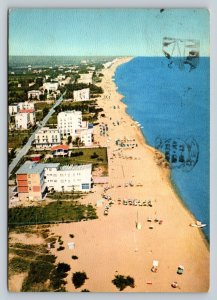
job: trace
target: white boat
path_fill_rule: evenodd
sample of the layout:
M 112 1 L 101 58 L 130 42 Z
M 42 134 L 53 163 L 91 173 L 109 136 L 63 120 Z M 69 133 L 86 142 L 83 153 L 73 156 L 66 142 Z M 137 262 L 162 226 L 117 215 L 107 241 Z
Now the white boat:
M 207 224 L 202 224 L 200 221 L 196 221 L 196 222 L 189 225 L 192 227 L 202 228 L 207 226 Z

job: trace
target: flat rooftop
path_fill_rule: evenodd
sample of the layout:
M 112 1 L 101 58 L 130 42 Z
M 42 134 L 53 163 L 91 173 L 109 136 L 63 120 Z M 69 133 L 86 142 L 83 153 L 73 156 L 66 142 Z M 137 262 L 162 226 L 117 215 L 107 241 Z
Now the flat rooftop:
M 57 163 L 43 164 L 30 161 L 26 161 L 17 171 L 16 174 L 41 174 L 43 171 L 45 167 L 53 168 L 57 168 L 59 165 L 59 163 Z

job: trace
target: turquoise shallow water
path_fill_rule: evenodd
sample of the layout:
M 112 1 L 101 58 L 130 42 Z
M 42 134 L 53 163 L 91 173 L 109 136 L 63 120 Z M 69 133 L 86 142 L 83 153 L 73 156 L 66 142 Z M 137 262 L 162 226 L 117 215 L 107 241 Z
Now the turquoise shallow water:
M 176 189 L 186 205 L 197 219 L 208 225 L 203 230 L 209 241 L 209 131 L 209 93 L 210 89 L 209 84 L 209 58 L 205 57 L 200 58 L 198 66 L 194 69 L 190 71 L 189 65 L 184 65 L 182 69 L 177 65 L 168 66 L 168 60 L 164 57 L 137 57 L 126 64 L 122 65 L 116 70 L 115 79 L 119 92 L 125 96 L 123 100 L 128 106 L 127 111 L 131 116 L 143 126 L 142 131 L 147 141 L 151 146 L 158 147 L 160 146 L 162 151 L 167 151 L 168 159 L 172 166 L 171 178 Z

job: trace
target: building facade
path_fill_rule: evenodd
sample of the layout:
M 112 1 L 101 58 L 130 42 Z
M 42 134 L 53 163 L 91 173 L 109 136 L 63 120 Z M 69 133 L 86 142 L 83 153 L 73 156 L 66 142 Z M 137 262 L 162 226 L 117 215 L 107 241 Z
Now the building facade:
M 20 112 L 15 115 L 15 125 L 17 130 L 24 130 L 28 129 L 31 125 L 30 120 L 30 114 L 28 113 L 20 113 Z
M 74 111 L 70 111 L 60 112 L 57 117 L 58 127 L 58 129 L 61 135 L 66 137 L 68 136 L 72 136 L 72 138 L 75 134 L 76 129 L 77 129 L 81 128 L 82 124 L 82 112 L 73 110 Z
M 40 95 L 43 93 L 39 90 L 30 90 L 32 91 L 28 91 L 27 95 L 28 93 L 28 99 L 35 99 L 40 100 Z
M 18 109 L 19 109 L 17 104 L 12 104 L 10 105 L 9 106 L 9 115 L 12 116 L 17 114 L 18 113 Z
M 92 124 L 90 124 L 86 121 L 82 121 L 82 112 L 80 111 L 66 111 L 58 114 L 57 118 L 58 124 L 58 129 L 61 135 L 61 137 L 65 137 L 66 138 L 70 135 L 74 141 L 76 138 L 80 138 L 80 139 L 84 146 L 91 146 L 92 144 L 93 128 Z
M 24 114 L 28 114 L 29 116 L 29 118 L 30 126 L 34 126 L 36 121 L 35 113 L 34 109 L 23 109 L 19 111 L 19 113 Z
M 49 190 L 54 189 L 55 191 L 62 192 L 66 192 L 81 191 L 86 192 L 90 191 L 91 187 L 92 178 L 91 177 L 92 170 L 92 166 L 91 164 L 83 165 L 77 165 L 59 166 L 54 168 L 50 168 L 47 163 L 47 167 L 45 168 L 46 180 L 46 184 Z
M 17 184 L 18 196 L 20 200 L 43 200 L 45 197 L 48 190 L 54 190 L 60 192 L 69 192 L 78 191 L 87 192 L 91 190 L 92 179 L 91 175 L 92 171 L 92 164 L 80 165 L 76 165 L 62 166 L 58 163 L 53 163 L 43 164 L 30 161 L 26 161 L 19 169 L 16 173 L 16 180 Z
M 30 109 L 34 110 L 35 109 L 34 104 L 35 103 L 28 101 L 24 101 L 26 102 L 22 102 L 18 103 L 18 110 L 23 110 Z
M 84 89 L 73 91 L 73 98 L 75 102 L 82 101 L 86 101 L 90 100 L 90 90 L 91 89 L 88 88 Z
M 58 129 L 55 129 L 47 127 L 42 127 L 35 135 L 35 147 L 38 149 L 48 149 L 55 145 L 59 145 L 61 141 L 61 137 Z
M 46 193 L 45 174 L 44 165 L 42 164 L 37 163 L 29 161 L 27 161 L 22 165 L 16 173 L 16 179 L 18 194 L 19 199 L 22 200 L 42 200 L 44 197 Z
M 80 139 L 84 146 L 90 146 L 92 145 L 93 137 L 93 128 L 88 126 L 85 128 L 77 129 L 75 132 L 75 134 L 74 139 L 78 138 L 76 137 L 80 138 Z M 88 124 L 91 125 L 93 124 Z
M 43 83 L 43 88 L 44 92 L 46 89 L 48 94 L 51 92 L 54 92 L 58 90 L 59 83 L 57 82 L 47 82 Z

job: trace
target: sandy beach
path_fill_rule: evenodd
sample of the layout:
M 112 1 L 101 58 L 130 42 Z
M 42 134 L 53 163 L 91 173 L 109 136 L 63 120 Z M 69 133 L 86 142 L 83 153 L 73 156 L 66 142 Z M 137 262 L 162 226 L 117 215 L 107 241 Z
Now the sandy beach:
M 108 216 L 103 215 L 104 209 L 108 202 L 105 198 L 102 207 L 97 207 L 98 219 L 85 222 L 55 225 L 50 226 L 50 231 L 56 235 L 61 236 L 65 247 L 64 251 L 51 250 L 57 257 L 57 262 L 68 263 L 71 267 L 67 281 L 66 290 L 70 292 L 78 292 L 85 288 L 93 292 L 113 292 L 118 291 L 112 282 L 116 274 L 129 275 L 135 279 L 135 288 L 127 287 L 123 292 L 206 292 L 209 287 L 209 247 L 200 229 L 188 226 L 196 220 L 185 207 L 175 192 L 170 180 L 169 170 L 156 164 L 154 149 L 147 145 L 141 132 L 137 125 L 126 112 L 126 105 L 120 100 L 124 97 L 118 93 L 112 77 L 117 67 L 121 64 L 128 62 L 131 58 L 121 58 L 113 64 L 111 68 L 103 70 L 104 76 L 100 84 L 104 90 L 104 94 L 98 101 L 98 105 L 103 108 L 105 117 L 99 117 L 99 125 L 95 127 L 94 138 L 101 146 L 108 146 L 109 182 L 110 189 L 105 192 L 114 202 L 109 209 Z M 92 192 L 81 202 L 96 205 L 97 200 L 102 199 L 105 185 L 95 185 Z M 89 278 L 81 288 L 75 289 L 71 279 L 72 273 L 83 270 Z M 114 141 L 118 139 L 136 139 L 132 142 L 138 145 L 133 148 L 120 150 Z M 151 206 L 145 206 L 123 205 L 123 199 L 136 199 L 142 201 L 151 201 Z M 108 136 L 100 135 L 100 124 L 108 124 Z M 160 261 L 157 273 L 151 272 L 153 259 Z M 66 244 L 72 240 L 75 244 L 75 249 L 69 250 Z M 177 274 L 178 265 L 184 266 L 184 272 L 181 276 Z M 180 287 L 173 289 L 170 284 L 176 281 Z M 137 221 L 142 225 L 140 231 L 136 227 Z M 78 260 L 72 260 L 71 255 L 78 255 Z M 68 234 L 74 234 L 74 239 L 70 238 Z

